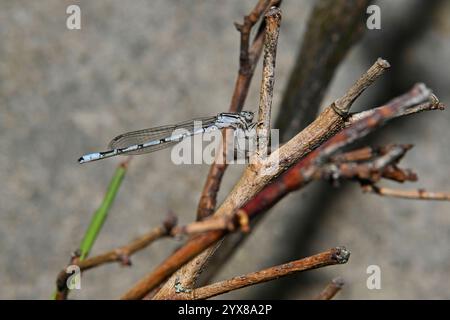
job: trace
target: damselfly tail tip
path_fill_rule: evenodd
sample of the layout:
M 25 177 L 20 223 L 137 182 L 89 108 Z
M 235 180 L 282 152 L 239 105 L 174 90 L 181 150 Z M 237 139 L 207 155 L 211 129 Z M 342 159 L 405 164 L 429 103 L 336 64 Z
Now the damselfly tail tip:
M 88 154 L 84 155 L 78 159 L 78 161 L 80 164 L 84 163 L 101 159 L 102 157 L 101 153 L 90 153 L 92 154 Z
M 85 158 L 84 157 L 83 155 L 82 158 L 81 156 L 78 160 L 78 164 L 79 162 L 81 164 L 86 162 Z

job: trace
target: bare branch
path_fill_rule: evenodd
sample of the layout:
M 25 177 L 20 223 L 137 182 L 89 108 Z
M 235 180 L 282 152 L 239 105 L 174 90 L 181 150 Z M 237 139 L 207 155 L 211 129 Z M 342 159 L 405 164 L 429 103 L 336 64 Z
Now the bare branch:
M 390 145 L 390 146 L 379 148 L 379 154 L 370 159 L 364 159 L 368 161 L 362 163 L 356 162 L 349 162 L 337 163 L 332 161 L 317 168 L 311 178 L 317 180 L 321 179 L 330 180 L 334 182 L 340 179 L 355 180 L 365 184 L 378 182 L 382 178 L 386 178 L 402 182 L 408 179 L 414 181 L 417 179 L 416 175 L 407 175 L 406 173 L 400 178 L 395 179 L 395 177 L 392 173 L 393 169 L 401 171 L 401 169 L 394 167 L 398 162 L 412 146 L 410 145 Z M 192 234 L 218 230 L 224 230 L 231 232 L 239 228 L 248 233 L 249 225 L 248 217 L 245 210 L 238 210 L 234 216 L 214 216 L 199 222 L 194 222 L 182 227 L 175 227 L 172 231 L 173 235 Z
M 333 279 L 315 299 L 316 300 L 330 300 L 341 290 L 345 283 L 343 279 L 340 277 L 336 277 L 338 278 Z
M 382 187 L 374 185 L 368 184 L 363 186 L 363 191 L 373 193 L 381 196 L 385 196 L 401 198 L 409 199 L 424 200 L 450 201 L 450 193 L 444 192 L 429 192 L 423 189 L 409 190 L 400 190 Z
M 315 173 L 315 179 L 323 179 L 336 180 L 344 178 L 345 179 L 354 179 L 359 181 L 372 182 L 372 183 L 377 182 L 386 175 L 390 179 L 394 179 L 391 167 L 399 161 L 412 146 L 410 145 L 392 145 L 384 154 L 377 156 L 370 160 L 362 163 L 354 162 L 334 163 L 334 162 L 321 166 Z M 411 175 L 406 178 L 413 180 L 417 178 L 415 175 Z
M 433 94 L 430 98 L 430 101 L 405 109 L 397 115 L 397 117 L 410 115 L 426 111 L 439 110 L 445 110 L 445 105 L 441 103 L 437 97 Z M 372 109 L 352 114 L 350 116 L 347 120 L 345 125 L 348 127 L 349 126 L 367 116 L 369 116 L 378 110 L 384 107 L 379 107 Z
M 238 75 L 236 81 L 234 90 L 229 109 L 230 112 L 239 112 L 243 108 L 254 72 L 263 48 L 265 25 L 264 20 L 254 38 L 252 45 L 250 47 L 250 34 L 253 27 L 264 13 L 270 6 L 278 6 L 282 0 L 274 0 L 270 1 L 264 0 L 259 0 L 255 7 L 248 16 L 244 17 L 244 24 L 235 24 L 241 35 L 240 62 Z M 214 163 L 211 166 L 199 202 L 197 212 L 197 220 L 200 220 L 212 214 L 216 208 L 217 194 L 219 190 L 223 175 L 227 167 L 226 161 L 227 155 L 226 141 L 231 138 L 231 130 L 224 130 L 223 137 L 222 152 L 218 153 Z
M 339 264 L 345 264 L 348 260 L 350 256 L 350 252 L 344 247 L 336 247 L 324 252 L 299 260 L 294 261 L 259 271 L 236 277 L 209 285 L 195 289 L 189 292 L 181 292 L 173 294 L 169 299 L 189 300 L 202 299 L 206 299 L 235 290 L 245 287 L 250 286 L 269 281 L 295 273 L 324 267 Z
M 280 137 L 282 142 L 288 141 L 315 119 L 326 91 L 339 65 L 352 47 L 361 37 L 366 29 L 363 21 L 367 7 L 373 1 L 365 0 L 317 0 L 309 17 L 304 35 L 302 36 L 301 47 L 298 53 L 287 84 L 285 88 L 281 105 L 283 112 L 279 113 L 275 123 L 276 128 L 280 128 Z
M 258 142 L 258 150 L 266 150 L 268 145 L 269 138 L 267 133 L 270 128 L 270 115 L 273 91 L 274 76 L 276 52 L 281 17 L 281 13 L 280 9 L 276 7 L 272 7 L 265 15 L 264 61 L 263 68 L 263 75 L 261 87 L 259 115 L 259 121 L 257 129 L 258 137 L 261 137 Z M 211 256 L 216 247 L 214 247 L 200 254 L 197 258 L 196 264 L 187 264 L 182 268 L 173 276 L 166 283 L 153 298 L 158 299 L 162 299 L 171 294 L 176 284 L 177 285 L 188 289 L 193 287 L 199 275 L 205 264 Z M 266 151 L 264 151 L 262 152 L 257 152 L 257 158 L 254 165 L 261 164 L 263 154 L 265 160 Z M 208 204 L 212 204 L 210 197 Z
M 270 208 L 287 194 L 302 187 L 311 181 L 318 164 L 328 158 L 341 148 L 364 136 L 404 110 L 414 105 L 422 103 L 430 97 L 431 91 L 421 83 L 405 94 L 391 101 L 371 116 L 366 117 L 340 132 L 314 151 L 310 153 L 278 178 L 272 184 L 265 186 L 259 186 L 258 191 L 265 188 L 246 203 L 222 209 L 221 214 L 216 213 L 217 216 L 224 215 L 232 215 L 236 209 L 241 208 L 251 219 Z M 196 264 L 196 260 L 190 260 L 223 237 L 227 232 L 219 230 L 204 233 L 190 239 L 184 246 L 180 248 L 152 272 L 142 279 L 121 298 L 126 299 L 138 299 L 143 297 L 189 260 L 188 265 Z
M 72 265 L 77 265 L 80 269 L 80 271 L 85 271 L 109 263 L 118 262 L 125 266 L 130 266 L 131 264 L 130 256 L 139 251 L 147 247 L 156 240 L 166 236 L 170 236 L 172 228 L 176 225 L 176 218 L 174 215 L 170 214 L 161 226 L 155 228 L 126 245 L 107 252 L 81 261 L 75 256 L 70 263 Z M 58 290 L 58 292 L 62 292 L 67 289 L 66 282 L 70 275 L 64 268 L 59 274 L 56 281 Z
M 335 101 L 320 114 L 314 122 L 277 150 L 272 153 L 268 160 L 269 164 L 274 159 L 279 159 L 279 165 L 282 167 L 277 171 L 282 171 L 293 163 L 297 161 L 337 132 L 341 130 L 344 125 L 345 118 L 355 98 L 358 97 L 361 93 L 390 67 L 388 62 L 379 58 L 357 82 L 340 98 Z
M 271 111 L 273 96 L 273 92 L 275 77 L 275 70 L 277 46 L 281 19 L 281 11 L 278 7 L 273 7 L 265 14 L 266 28 L 265 32 L 264 49 L 263 72 L 261 85 L 258 117 L 258 121 L 256 129 L 257 137 L 258 137 L 257 148 L 254 162 L 261 161 L 267 157 L 268 151 L 270 129 L 271 117 Z

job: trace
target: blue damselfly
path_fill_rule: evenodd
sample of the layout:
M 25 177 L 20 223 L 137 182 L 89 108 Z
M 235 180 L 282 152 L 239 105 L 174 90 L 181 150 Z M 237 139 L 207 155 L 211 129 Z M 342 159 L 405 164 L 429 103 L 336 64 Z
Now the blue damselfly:
M 191 136 L 225 128 L 247 131 L 254 126 L 253 120 L 254 114 L 249 111 L 242 111 L 238 113 L 221 113 L 216 116 L 193 119 L 173 125 L 162 126 L 125 133 L 114 138 L 109 145 L 109 150 L 101 152 L 86 154 L 78 159 L 79 164 L 103 159 L 118 155 L 135 155 L 148 153 L 167 148 Z M 182 133 L 175 133 L 181 129 Z M 196 126 L 195 123 L 200 123 L 200 126 Z

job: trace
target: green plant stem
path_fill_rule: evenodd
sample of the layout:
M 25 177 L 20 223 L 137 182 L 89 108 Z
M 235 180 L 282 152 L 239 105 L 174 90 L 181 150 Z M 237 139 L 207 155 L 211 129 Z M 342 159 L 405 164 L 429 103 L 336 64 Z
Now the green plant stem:
M 120 163 L 111 180 L 103 200 L 99 208 L 95 212 L 81 242 L 78 253 L 80 255 L 74 258 L 80 261 L 85 259 L 88 255 L 94 244 L 107 217 L 109 211 L 113 203 L 121 184 L 126 172 L 130 158 Z M 52 300 L 66 299 L 69 292 L 67 288 L 61 291 L 56 290 L 51 297 Z
M 79 260 L 84 260 L 88 255 L 93 246 L 98 235 L 108 215 L 110 209 L 119 189 L 126 172 L 127 168 L 128 161 L 125 161 L 118 166 L 111 180 L 104 198 L 99 208 L 97 209 L 92 218 L 89 226 L 82 240 L 79 248 L 80 252 Z

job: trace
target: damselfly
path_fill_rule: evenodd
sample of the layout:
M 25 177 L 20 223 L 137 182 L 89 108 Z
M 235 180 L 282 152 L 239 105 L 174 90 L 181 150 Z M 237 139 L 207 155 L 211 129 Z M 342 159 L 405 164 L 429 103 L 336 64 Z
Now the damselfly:
M 87 154 L 78 159 L 79 164 L 107 158 L 118 155 L 135 155 L 153 152 L 159 150 L 172 146 L 186 138 L 191 136 L 225 128 L 231 128 L 235 130 L 242 130 L 246 131 L 254 126 L 253 120 L 254 114 L 249 111 L 242 111 L 238 113 L 221 113 L 216 116 L 210 117 L 199 118 L 172 125 L 157 127 L 130 132 L 119 135 L 112 140 L 109 145 L 110 150 Z M 175 133 L 178 129 L 183 129 L 181 133 Z M 199 122 L 202 125 L 194 125 Z

